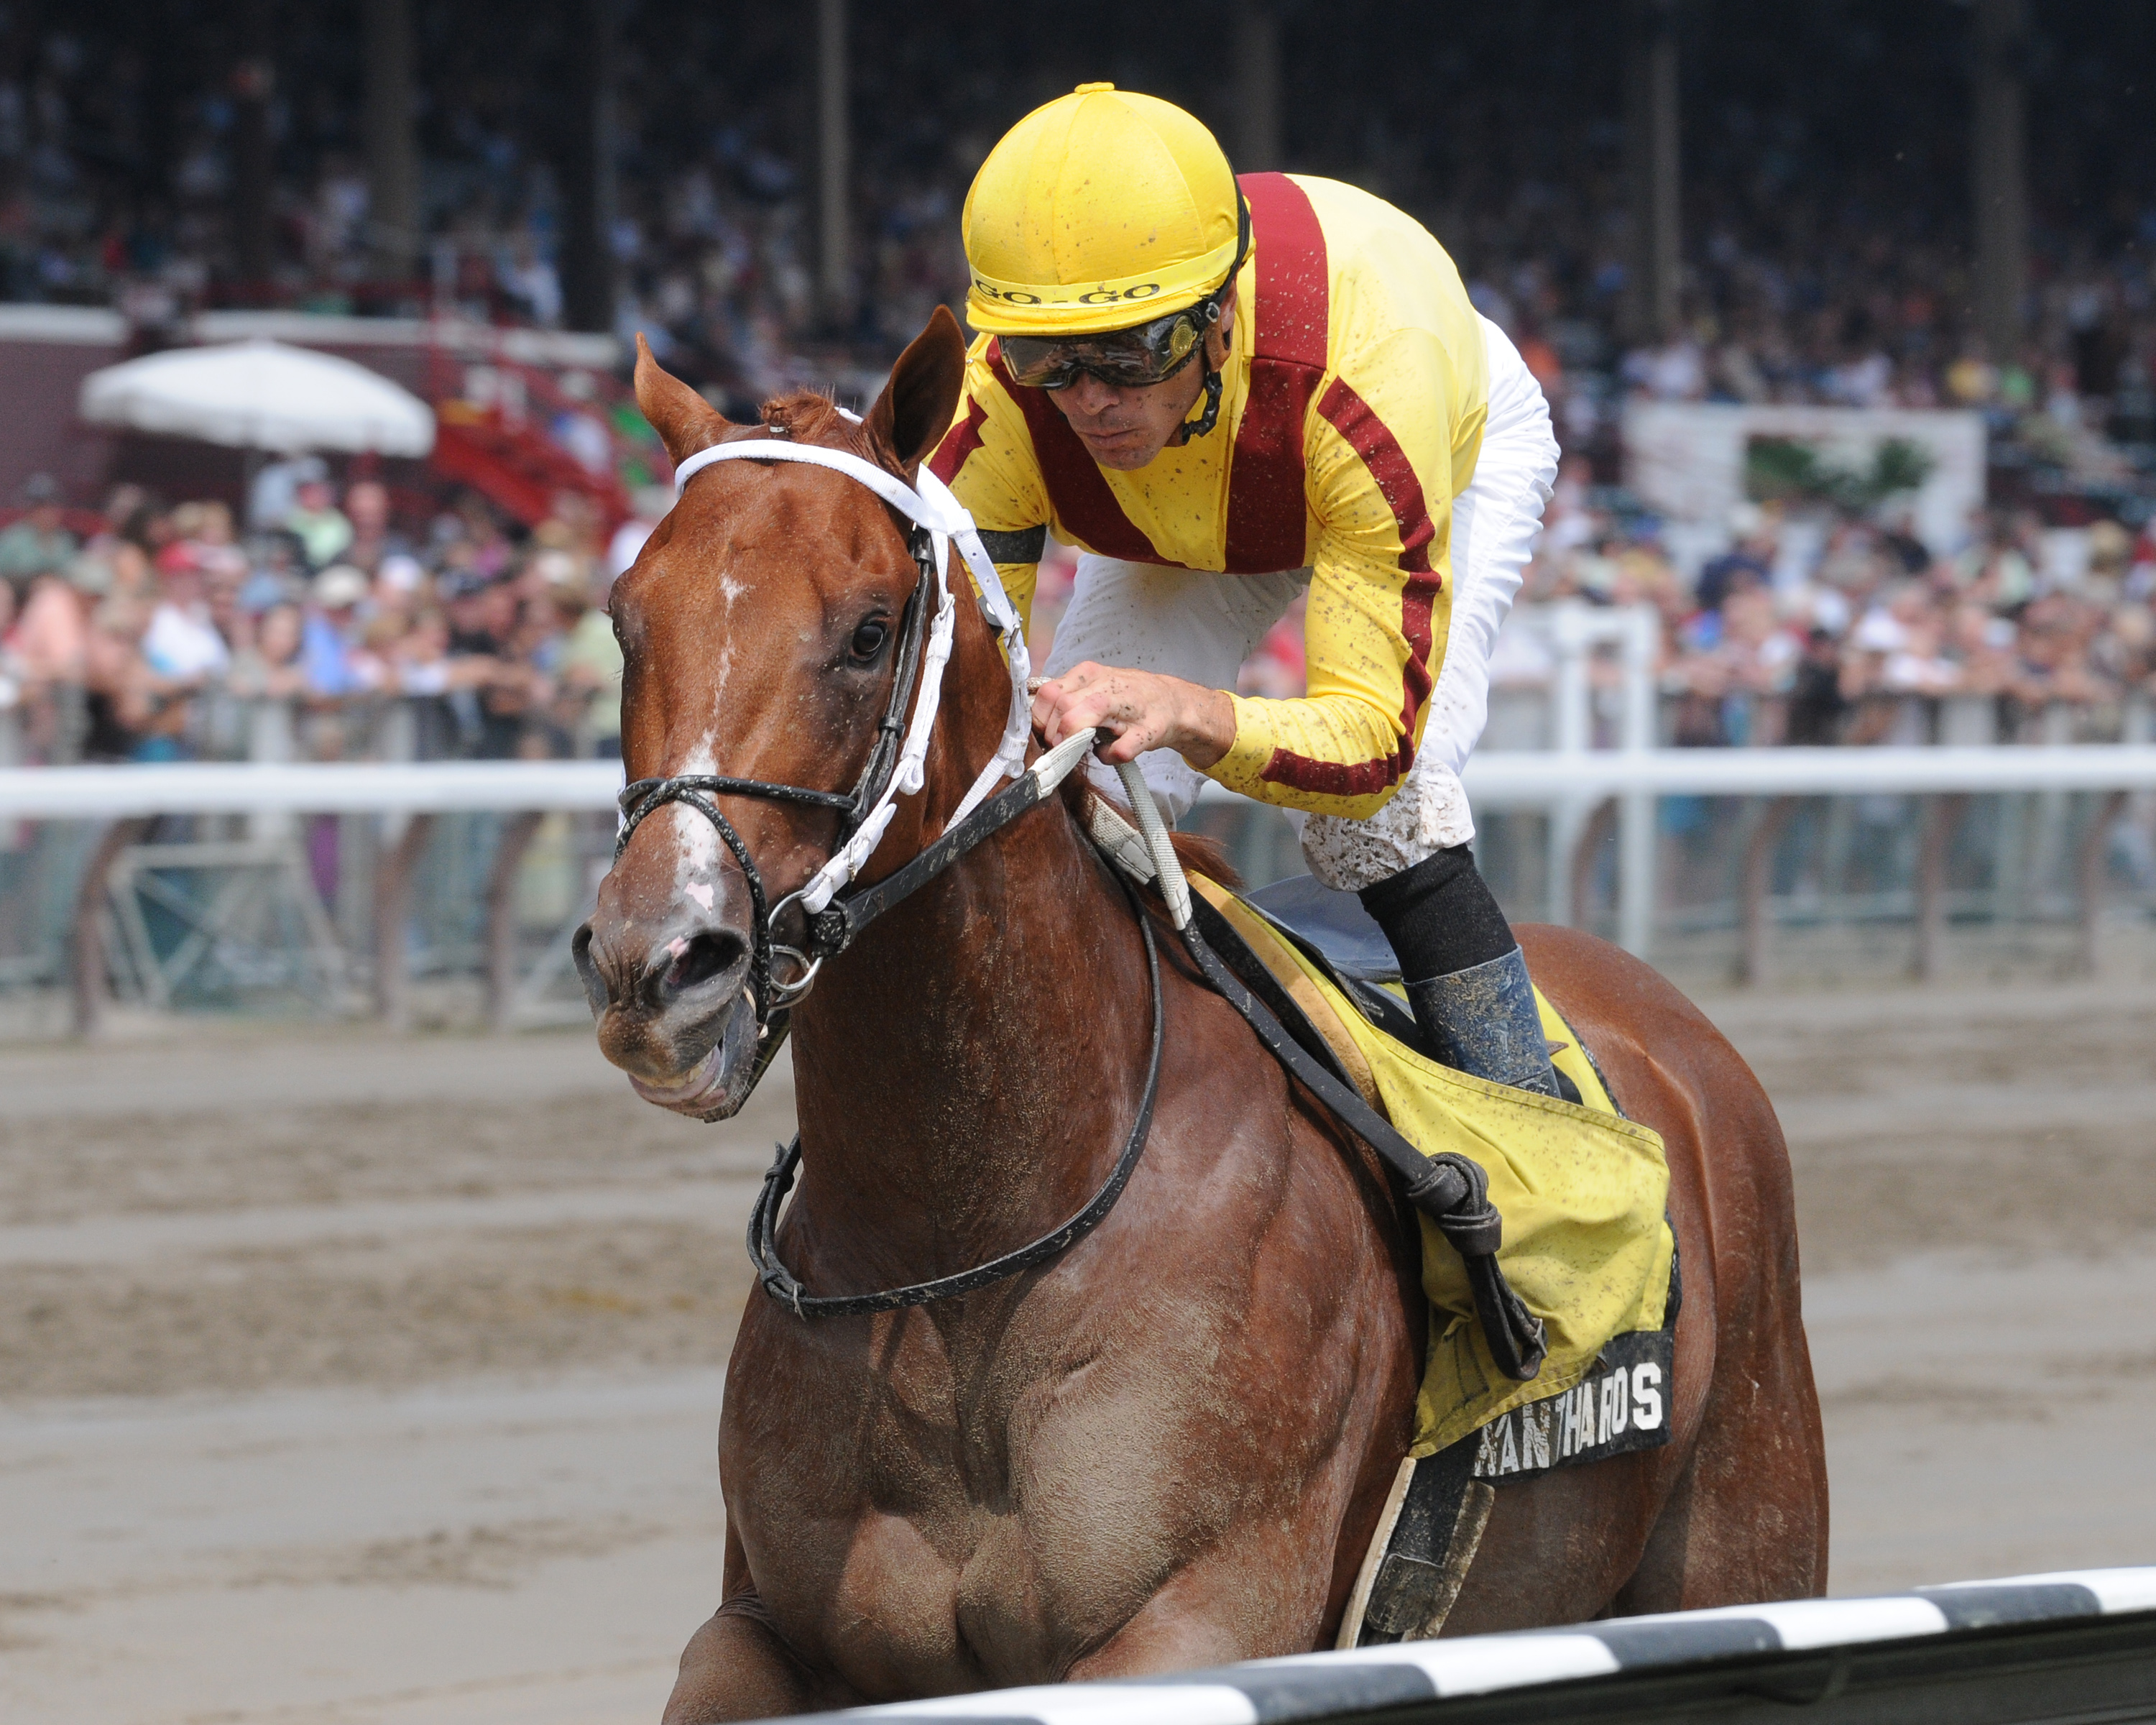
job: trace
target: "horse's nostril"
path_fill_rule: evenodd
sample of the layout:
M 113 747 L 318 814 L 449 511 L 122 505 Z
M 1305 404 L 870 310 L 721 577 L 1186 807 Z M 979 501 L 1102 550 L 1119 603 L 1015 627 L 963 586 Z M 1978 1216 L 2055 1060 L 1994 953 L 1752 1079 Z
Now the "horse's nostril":
M 593 1014 L 603 1013 L 611 1003 L 612 992 L 606 977 L 592 951 L 595 932 L 588 921 L 578 927 L 571 942 L 572 963 Z
M 737 936 L 727 931 L 712 931 L 696 935 L 681 949 L 665 973 L 664 986 L 670 993 L 685 992 L 721 974 L 738 962 L 745 950 L 745 942 Z

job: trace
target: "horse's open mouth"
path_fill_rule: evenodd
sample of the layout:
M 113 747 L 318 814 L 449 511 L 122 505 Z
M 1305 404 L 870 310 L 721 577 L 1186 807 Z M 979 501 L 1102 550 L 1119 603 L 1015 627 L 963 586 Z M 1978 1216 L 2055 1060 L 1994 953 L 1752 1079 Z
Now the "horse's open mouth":
M 708 1122 L 731 1117 L 747 1098 L 756 1071 L 759 1040 L 752 998 L 745 988 L 727 1008 L 716 1040 L 703 1058 L 677 1080 L 655 1082 L 629 1073 L 631 1086 L 642 1098 L 662 1107 Z

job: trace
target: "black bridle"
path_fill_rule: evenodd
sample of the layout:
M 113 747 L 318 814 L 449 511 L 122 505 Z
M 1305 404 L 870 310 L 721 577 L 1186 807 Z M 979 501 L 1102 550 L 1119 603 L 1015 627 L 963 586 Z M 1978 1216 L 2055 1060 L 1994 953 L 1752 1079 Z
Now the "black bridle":
M 1157 945 L 1148 915 L 1132 884 L 1119 872 L 1115 875 L 1129 901 L 1142 937 L 1151 994 L 1152 1023 L 1146 1078 L 1135 1116 L 1121 1153 L 1103 1183 L 1085 1205 L 1056 1228 L 1021 1247 L 951 1276 L 864 1295 L 810 1296 L 779 1258 L 775 1234 L 780 1210 L 801 1162 L 800 1136 L 781 1147 L 752 1207 L 748 1229 L 748 1251 L 763 1290 L 800 1318 L 858 1316 L 916 1306 L 960 1296 L 1022 1272 L 1060 1255 L 1094 1230 L 1114 1208 L 1146 1147 L 1157 1103 L 1164 1040 L 1164 994 Z
M 715 828 L 745 877 L 750 896 L 752 944 L 748 985 L 761 1040 L 767 1040 L 773 1018 L 805 995 L 824 957 L 840 948 L 830 944 L 824 915 L 811 919 L 805 947 L 784 944 L 774 939 L 773 925 L 798 893 L 773 907 L 760 871 L 736 828 L 711 798 L 715 795 L 737 796 L 835 811 L 841 816 L 834 850 L 845 844 L 882 795 L 896 768 L 920 667 L 937 574 L 932 541 L 927 531 L 916 526 L 908 534 L 918 578 L 902 614 L 891 693 L 865 764 L 852 791 L 843 793 L 721 775 L 680 775 L 635 780 L 618 793 L 624 818 L 613 855 L 617 864 L 638 827 L 649 815 L 669 803 L 681 803 L 702 814 Z M 773 983 L 773 955 L 780 954 L 799 968 L 793 981 Z

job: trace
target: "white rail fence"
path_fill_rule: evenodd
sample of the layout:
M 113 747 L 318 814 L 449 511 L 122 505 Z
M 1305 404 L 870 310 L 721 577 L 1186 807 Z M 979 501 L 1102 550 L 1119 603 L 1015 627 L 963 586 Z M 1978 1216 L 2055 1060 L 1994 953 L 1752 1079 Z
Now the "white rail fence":
M 1227 1665 L 1214 1671 L 980 1692 L 812 1716 L 813 1725 L 859 1725 L 881 1718 L 996 1721 L 1006 1725 L 1564 1725 L 1568 1720 L 1638 1725 L 1687 1718 L 1737 1725 L 1802 1716 L 1821 1725 L 2060 1725 L 2156 1719 L 2156 1570 L 2083 1570 L 1933 1587 L 1869 1600 L 1796 1600 L 1605 1620 L 1518 1635 L 1477 1635 Z
M 619 764 L 603 762 L 194 763 L 0 769 L 0 821 L 98 822 L 102 829 L 74 893 L 67 942 L 67 971 L 76 1032 L 94 1034 L 105 1018 L 111 956 L 105 948 L 110 887 L 116 870 L 138 876 L 164 860 L 181 866 L 208 865 L 290 877 L 302 871 L 298 849 L 279 827 L 300 815 L 385 816 L 372 873 L 372 999 L 376 1014 L 396 1029 L 407 1024 L 410 1009 L 408 926 L 414 874 L 440 816 L 485 813 L 506 815 L 485 888 L 485 1014 L 497 1029 L 511 1028 L 520 996 L 514 895 L 517 871 L 546 813 L 612 813 L 624 778 Z M 249 817 L 252 841 L 223 845 L 142 845 L 153 819 L 192 814 Z M 335 986 L 339 952 L 325 928 L 314 942 L 325 981 Z M 318 923 L 321 911 L 311 888 L 295 880 L 291 896 L 308 922 Z M 213 934 L 215 910 L 189 939 Z
M 808 1716 L 813 1725 L 863 1725 L 875 1720 L 993 1720 L 1006 1725 L 1638 1725 L 1683 1719 L 1753 1725 L 1800 1716 L 1820 1725 L 2077 1725 L 2156 1719 L 2156 1569 L 2121 1568 L 1956 1584 L 1881 1598 L 1795 1600 L 1595 1621 L 1559 1629 L 1419 1641 L 1259 1661 L 1199 1672 L 996 1691 Z
M 1656 807 L 1662 798 L 1682 796 L 1764 799 L 1747 844 L 1741 901 L 1742 974 L 1756 982 L 1768 968 L 1768 886 L 1774 846 L 1790 812 L 1802 798 L 1904 793 L 1928 799 L 1916 886 L 1921 975 L 1942 926 L 1946 848 L 1966 798 L 2002 793 L 2096 793 L 2103 800 L 2082 837 L 2077 874 L 2083 955 L 2093 965 L 2103 898 L 2106 836 L 2132 793 L 2156 791 L 2156 743 L 2052 747 L 1732 749 L 1583 748 L 1481 753 L 1470 760 L 1465 783 L 1477 809 L 1538 809 L 1551 814 L 1553 881 L 1569 887 L 1554 907 L 1558 920 L 1571 920 L 1591 857 L 1615 824 L 1617 926 L 1622 943 L 1644 954 L 1652 943 L 1656 890 Z M 413 871 L 437 816 L 486 811 L 508 816 L 486 891 L 489 1015 L 506 1027 L 515 1006 L 516 930 L 511 901 L 516 869 L 544 812 L 611 813 L 623 778 L 618 764 L 596 762 L 208 764 L 0 769 L 0 822 L 99 823 L 102 829 L 76 895 L 69 963 L 78 1026 L 93 1030 L 101 1014 L 107 959 L 100 931 L 110 876 L 156 816 L 220 814 L 249 817 L 258 833 L 300 815 L 337 814 L 385 816 L 373 881 L 373 996 L 377 1012 L 396 1024 L 408 1013 L 405 930 Z

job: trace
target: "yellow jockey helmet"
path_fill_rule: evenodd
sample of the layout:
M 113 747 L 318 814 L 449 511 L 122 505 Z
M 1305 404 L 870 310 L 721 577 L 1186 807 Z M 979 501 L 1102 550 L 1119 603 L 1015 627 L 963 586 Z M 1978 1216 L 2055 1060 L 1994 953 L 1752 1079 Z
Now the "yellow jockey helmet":
M 1241 256 L 1244 226 L 1241 198 L 1228 160 L 1208 128 L 1180 108 L 1153 97 L 1093 82 L 1025 116 L 996 145 L 976 176 L 963 207 L 961 230 L 972 275 L 966 311 L 975 330 L 994 334 L 1064 336 L 1125 328 L 1199 303 L 1225 284 Z

